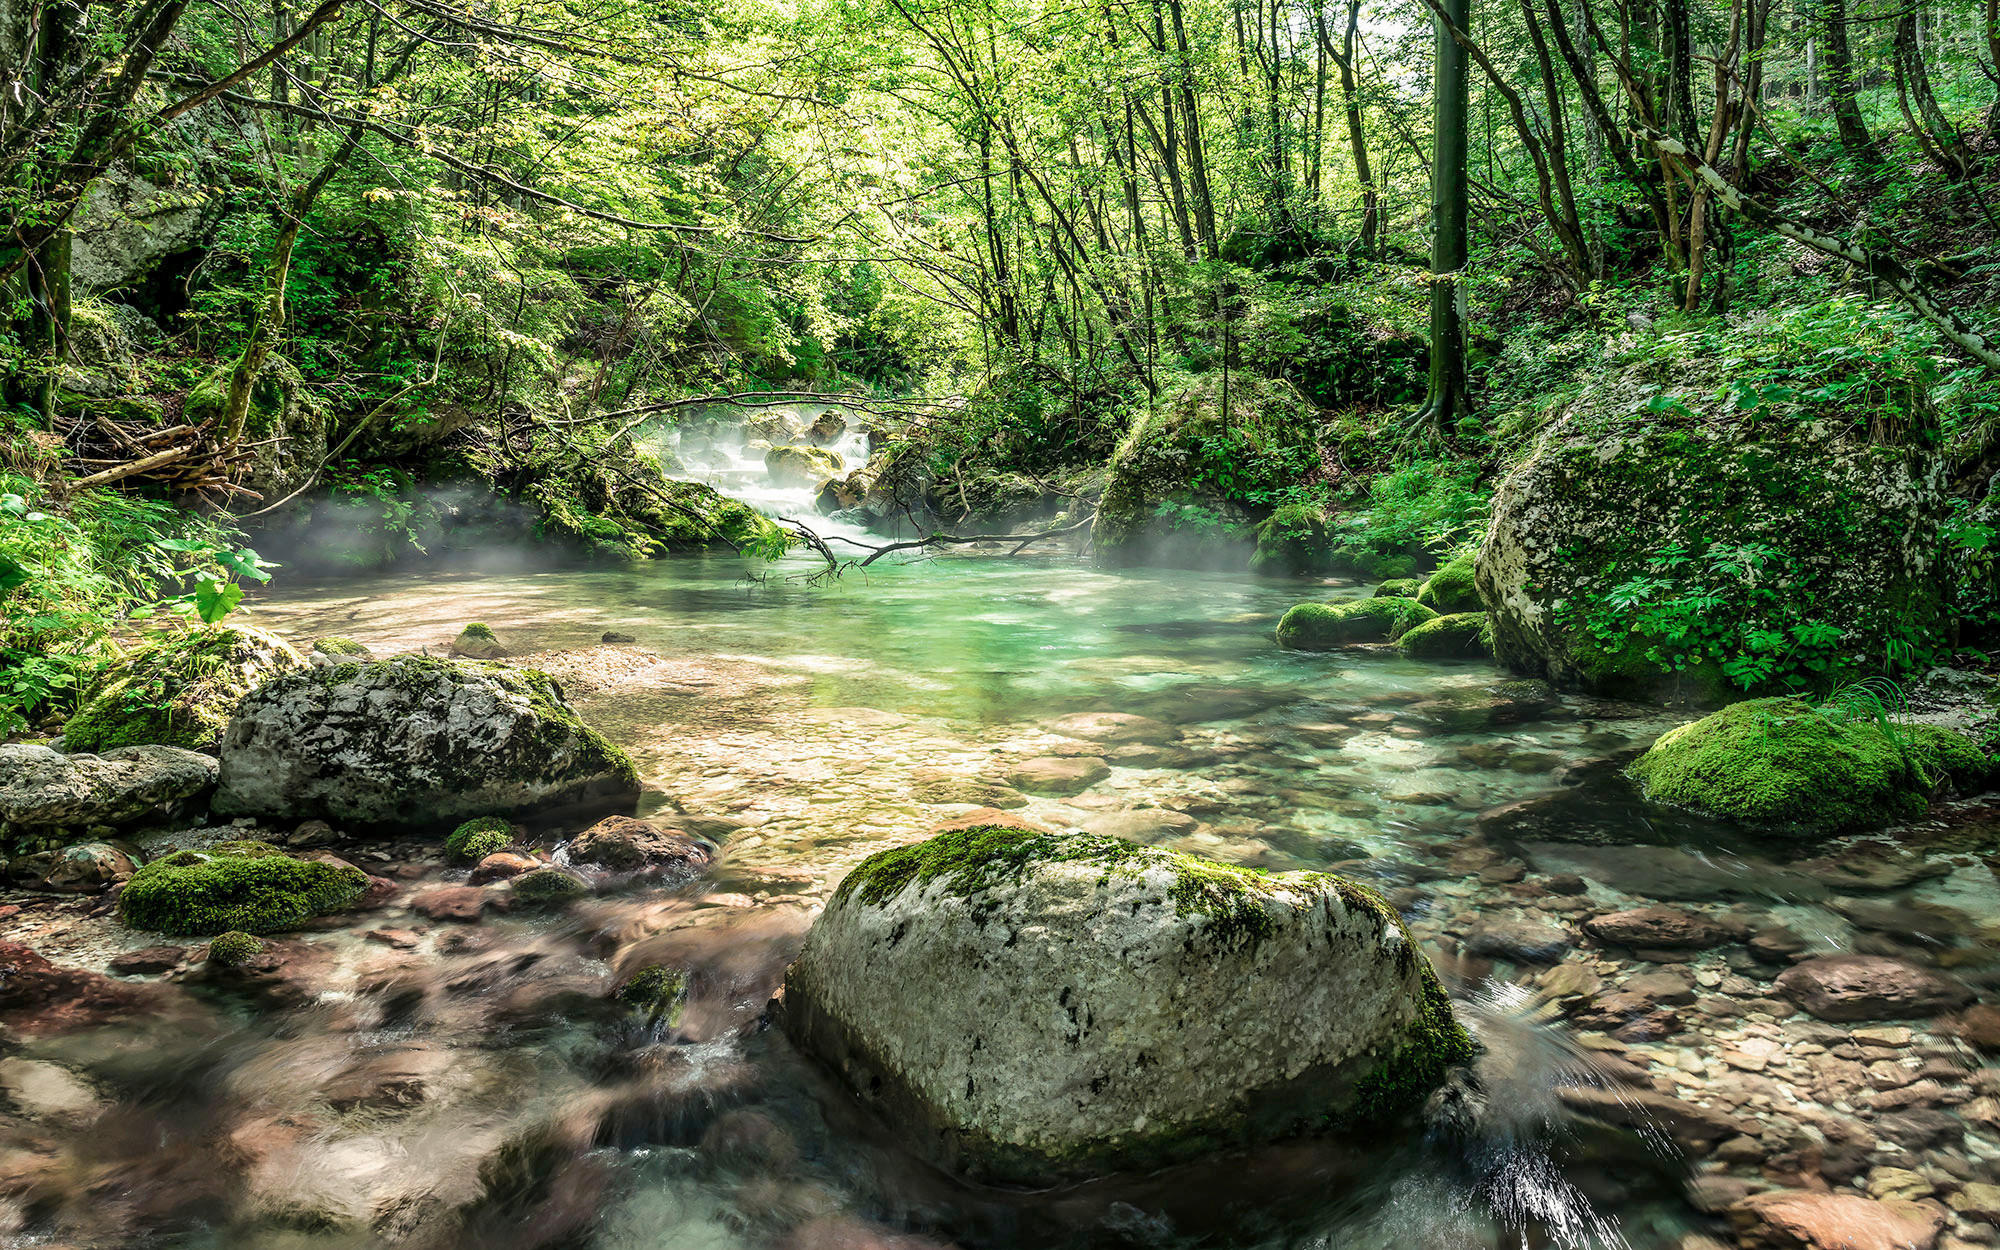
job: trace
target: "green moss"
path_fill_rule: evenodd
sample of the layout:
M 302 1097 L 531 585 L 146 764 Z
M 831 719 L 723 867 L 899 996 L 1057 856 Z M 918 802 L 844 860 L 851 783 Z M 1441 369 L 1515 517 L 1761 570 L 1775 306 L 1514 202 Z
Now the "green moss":
M 565 904 L 588 893 L 589 889 L 585 882 L 573 874 L 557 868 L 549 867 L 532 870 L 511 880 L 511 894 L 517 899 L 529 904 L 551 906 Z
M 312 645 L 312 650 L 321 654 L 339 657 L 348 657 L 364 660 L 372 658 L 372 652 L 362 644 L 341 635 L 316 639 Z
M 1413 600 L 1388 597 L 1379 597 L 1334 604 L 1305 603 L 1291 608 L 1280 621 L 1276 636 L 1280 647 L 1296 650 L 1326 650 L 1359 643 L 1393 641 L 1415 626 L 1435 618 L 1436 613 Z
M 68 750 L 98 753 L 127 745 L 160 744 L 201 750 L 214 749 L 241 697 L 266 679 L 302 666 L 305 660 L 281 640 L 265 632 L 244 627 L 212 626 L 183 632 L 136 650 L 104 671 L 86 691 L 77 711 L 63 728 Z
M 291 928 L 310 918 L 349 906 L 367 889 L 368 877 L 353 866 L 294 859 L 260 843 L 233 843 L 207 851 L 181 851 L 147 864 L 135 872 L 119 898 L 121 918 L 132 927 L 180 935 L 215 934 L 230 930 L 261 933 Z
M 1305 503 L 1290 503 L 1281 506 L 1255 528 L 1256 546 L 1250 565 L 1253 572 L 1280 575 L 1301 575 L 1326 570 L 1333 547 L 1327 519 L 1321 507 Z
M 1416 625 L 1403 634 L 1396 644 L 1405 656 L 1414 659 L 1489 658 L 1493 655 L 1492 620 L 1485 612 L 1466 612 L 1432 619 Z
M 1743 701 L 1663 735 L 1628 771 L 1649 801 L 1756 826 L 1800 833 L 1825 833 L 1876 825 L 1923 814 L 1938 775 L 1963 772 L 1982 778 L 1988 765 L 1975 746 L 1954 733 L 1925 726 L 1908 729 L 1867 719 L 1843 719 L 1790 696 Z
M 1391 579 L 1381 583 L 1374 592 L 1375 597 L 1382 597 L 1416 599 L 1423 585 L 1423 579 L 1409 577 Z
M 496 659 L 507 654 L 506 650 L 488 625 L 474 622 L 465 626 L 453 642 L 450 649 L 453 654 L 480 659 Z
M 1417 601 L 1441 614 L 1453 614 L 1482 611 L 1484 607 L 1475 582 L 1474 557 L 1471 552 L 1462 552 L 1437 570 L 1423 584 L 1416 596 Z
M 914 884 L 921 887 L 940 881 L 952 895 L 975 899 L 993 887 L 1015 881 L 1037 866 L 1055 863 L 1081 863 L 1101 866 L 1104 880 L 1163 868 L 1175 877 L 1167 895 L 1181 914 L 1206 917 L 1208 931 L 1223 940 L 1260 940 L 1276 930 L 1275 891 L 1290 888 L 1306 893 L 1349 884 L 1328 874 L 1278 875 L 1100 835 L 1043 833 L 998 826 L 979 826 L 945 833 L 916 844 L 875 854 L 856 866 L 836 889 L 836 901 L 854 897 L 869 905 L 879 905 Z
M 236 967 L 247 963 L 261 954 L 264 948 L 264 941 L 249 933 L 238 930 L 231 930 L 218 935 L 210 941 L 207 954 L 207 961 L 223 966 Z
M 1352 1128 L 1395 1119 L 1414 1109 L 1436 1089 L 1454 1068 L 1470 1063 L 1478 1049 L 1453 1013 L 1449 998 L 1432 967 L 1425 960 L 1419 974 L 1421 982 L 1416 1013 L 1400 1041 L 1356 1087 L 1347 1127 Z M 1414 951 L 1414 943 L 1405 932 L 1405 943 Z
M 461 633 L 460 638 L 488 641 L 496 641 L 496 637 L 490 626 L 483 623 L 476 622 L 465 625 Z
M 685 1004 L 688 977 L 679 970 L 660 965 L 652 965 L 643 969 L 617 989 L 615 996 L 618 1001 L 646 1013 L 651 1022 L 673 1027 L 678 1026 Z
M 455 862 L 475 862 L 510 846 L 513 841 L 513 827 L 510 822 L 498 817 L 480 817 L 462 823 L 445 838 L 444 847 L 447 858 Z

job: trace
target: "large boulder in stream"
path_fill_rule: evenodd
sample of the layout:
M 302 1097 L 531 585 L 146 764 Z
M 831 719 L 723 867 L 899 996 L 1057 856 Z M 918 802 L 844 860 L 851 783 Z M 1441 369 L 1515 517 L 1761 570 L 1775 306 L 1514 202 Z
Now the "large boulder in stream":
M 170 816 L 201 801 L 216 783 L 217 763 L 211 756 L 179 748 L 148 744 L 116 748 L 103 754 L 63 754 L 40 744 L 0 744 L 0 833 L 15 835 L 122 826 Z
M 1950 589 L 1940 570 L 1948 502 L 1934 414 L 1910 397 L 1907 381 L 1844 385 L 1845 401 L 1750 384 L 1696 353 L 1663 379 L 1656 359 L 1592 382 L 1547 426 L 1496 489 L 1488 534 L 1477 558 L 1477 590 L 1494 615 L 1496 650 L 1501 661 L 1569 688 L 1622 696 L 1685 695 L 1714 700 L 1798 675 L 1818 681 L 1874 672 L 1938 634 Z M 1895 408 L 1859 402 L 1859 395 L 1896 395 Z
M 1116 1170 L 1149 1168 L 1248 1143 L 1309 1132 L 1358 1128 L 1394 1117 L 1420 1101 L 1473 1050 L 1431 968 L 1384 901 L 1329 873 L 1267 874 L 1107 837 L 986 826 L 958 830 L 866 859 L 841 883 L 785 980 L 784 1018 L 789 1033 L 932 1157 L 974 1180 L 1036 1184 Z
M 219 813 L 299 820 L 320 817 L 344 828 L 433 829 L 488 815 L 550 818 L 631 810 L 640 790 L 635 765 L 622 751 L 584 724 L 550 676 L 534 670 L 420 657 L 399 657 L 382 662 L 337 664 L 294 673 L 267 683 L 241 702 L 222 745 L 220 780 L 213 806 Z

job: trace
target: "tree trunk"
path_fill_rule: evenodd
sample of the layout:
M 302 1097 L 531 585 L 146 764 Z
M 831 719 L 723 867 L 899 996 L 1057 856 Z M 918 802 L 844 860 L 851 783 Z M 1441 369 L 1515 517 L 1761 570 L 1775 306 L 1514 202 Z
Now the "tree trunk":
M 1432 243 L 1428 396 L 1421 416 L 1441 431 L 1469 410 L 1465 355 L 1466 292 L 1463 273 L 1468 252 L 1467 116 L 1469 91 L 1467 57 L 1451 28 L 1467 29 L 1470 19 L 1470 0 L 1441 0 L 1435 20 L 1434 125 L 1432 165 Z

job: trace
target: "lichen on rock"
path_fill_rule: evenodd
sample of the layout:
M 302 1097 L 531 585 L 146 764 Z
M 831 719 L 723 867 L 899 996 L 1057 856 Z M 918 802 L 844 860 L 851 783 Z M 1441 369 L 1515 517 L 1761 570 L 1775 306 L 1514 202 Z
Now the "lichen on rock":
M 979 1180 L 1036 1183 L 1163 1164 L 1285 1135 L 1353 1129 L 1407 1112 L 1473 1051 L 1433 973 L 1389 906 L 1371 892 L 1328 873 L 1269 874 L 1109 837 L 980 826 L 868 858 L 840 884 L 786 980 L 785 1024 L 792 1036 L 946 1165 Z
M 326 819 L 343 827 L 437 829 L 480 816 L 594 815 L 630 809 L 640 792 L 637 771 L 628 756 L 581 720 L 550 676 L 532 669 L 406 656 L 378 662 L 341 664 L 286 675 L 262 686 L 240 704 L 223 744 L 215 809 L 226 814 Z

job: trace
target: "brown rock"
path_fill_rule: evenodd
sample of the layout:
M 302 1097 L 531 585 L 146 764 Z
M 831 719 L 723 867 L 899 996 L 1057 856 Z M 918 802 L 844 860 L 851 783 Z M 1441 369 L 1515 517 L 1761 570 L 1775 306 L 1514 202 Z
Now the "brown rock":
M 497 900 L 478 886 L 447 886 L 428 891 L 413 898 L 410 904 L 413 910 L 429 919 L 443 921 L 476 922 L 487 908 L 495 905 Z
M 1083 712 L 1059 717 L 1046 723 L 1045 728 L 1059 735 L 1103 743 L 1132 743 L 1165 744 L 1178 741 L 1182 734 L 1176 727 L 1150 717 L 1118 712 Z
M 413 949 L 421 943 L 421 935 L 410 929 L 377 929 L 367 932 L 364 936 L 367 940 L 383 944 L 396 949 Z
M 1194 818 L 1180 812 L 1157 808 L 1139 808 L 1098 814 L 1084 821 L 1081 826 L 1087 832 L 1148 844 L 1164 842 L 1192 833 L 1199 823 Z
M 1658 1128 L 1684 1146 L 1702 1146 L 1748 1133 L 1752 1128 L 1723 1111 L 1697 1105 L 1654 1090 L 1630 1088 L 1609 1089 L 1587 1086 L 1563 1087 L 1559 1092 L 1562 1101 L 1571 1111 L 1615 1126 L 1639 1129 Z
M 566 850 L 570 863 L 618 872 L 638 872 L 687 880 L 699 874 L 712 860 L 707 846 L 677 829 L 664 829 L 644 820 L 614 815 L 597 822 L 571 840 Z
M 914 801 L 927 804 L 974 804 L 980 806 L 1007 809 L 1025 806 L 1029 800 L 1017 791 L 993 781 L 960 777 L 928 777 L 916 781 L 911 787 L 911 796 Z
M 1700 913 L 1664 906 L 1652 906 L 1605 914 L 1586 922 L 1584 927 L 1593 936 L 1609 944 L 1664 950 L 1687 950 L 1708 948 L 1723 940 L 1723 931 L 1717 923 Z
M 1109 765 L 1103 758 L 1089 757 L 1066 758 L 1046 756 L 1021 761 L 1006 777 L 1009 784 L 1028 793 L 1066 796 L 1079 793 L 1107 777 L 1111 771 Z
M 1811 959 L 1798 963 L 1777 978 L 1776 992 L 1822 1020 L 1848 1021 L 1927 1017 L 1963 1007 L 1973 998 L 1971 990 L 1956 981 L 1906 961 L 1882 956 L 1838 955 Z
M 513 852 L 501 851 L 489 855 L 480 860 L 467 879 L 470 885 L 482 885 L 490 882 L 508 879 L 541 866 L 540 861 L 529 856 Z
M 1992 1054 L 2000 1051 L 2000 1008 L 1989 1004 L 1979 1004 L 1968 1009 L 1952 1024 L 1953 1031 L 1967 1043 L 1983 1053 Z
M 0 1021 L 29 1034 L 53 1033 L 81 1027 L 95 1027 L 158 1008 L 165 986 L 128 983 L 86 970 L 53 964 L 34 950 L 20 943 L 0 941 Z
M 149 975 L 170 971 L 184 963 L 188 954 L 185 948 L 167 945 L 147 947 L 122 953 L 109 961 L 108 969 L 116 975 Z
M 1568 929 L 1534 920 L 1498 918 L 1481 922 L 1467 938 L 1466 950 L 1474 956 L 1504 959 L 1521 964 L 1557 964 L 1574 943 Z
M 1730 1209 L 1731 1220 L 1743 1231 L 1760 1235 L 1779 1246 L 1818 1250 L 1932 1250 L 1944 1223 L 1944 1216 L 1933 1208 L 1905 1202 L 1880 1202 L 1857 1195 L 1781 1190 L 1747 1197 Z

